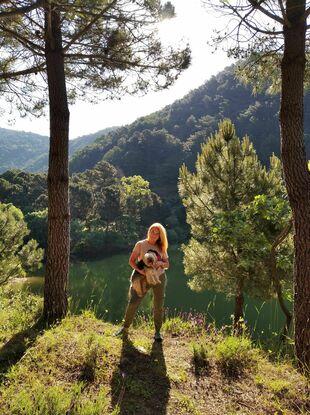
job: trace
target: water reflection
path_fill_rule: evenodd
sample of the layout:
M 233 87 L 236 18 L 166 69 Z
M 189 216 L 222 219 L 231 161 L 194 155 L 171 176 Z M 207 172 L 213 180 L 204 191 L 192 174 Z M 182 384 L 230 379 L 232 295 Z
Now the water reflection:
M 128 264 L 128 256 L 122 254 L 98 261 L 72 264 L 70 268 L 70 276 L 69 293 L 71 300 L 71 307 L 75 313 L 86 308 L 94 309 L 98 317 L 103 317 L 111 321 L 116 322 L 122 319 L 127 300 L 129 284 L 130 268 Z M 233 312 L 233 299 L 227 300 L 223 294 L 216 294 L 211 292 L 195 293 L 188 288 L 186 275 L 184 275 L 181 252 L 176 249 L 169 251 L 171 268 L 167 271 L 168 279 L 165 304 L 170 314 L 177 313 L 183 311 L 196 311 L 205 313 L 210 321 L 215 321 L 217 325 L 230 324 L 230 316 Z M 254 331 L 268 335 L 274 331 L 279 332 L 284 323 L 284 319 L 276 301 L 261 302 L 250 299 L 246 299 L 245 313 L 246 319 Z M 24 287 L 28 286 L 36 293 L 43 291 L 43 277 L 32 277 L 21 283 Z M 151 292 L 141 302 L 140 311 L 151 312 L 152 304 Z

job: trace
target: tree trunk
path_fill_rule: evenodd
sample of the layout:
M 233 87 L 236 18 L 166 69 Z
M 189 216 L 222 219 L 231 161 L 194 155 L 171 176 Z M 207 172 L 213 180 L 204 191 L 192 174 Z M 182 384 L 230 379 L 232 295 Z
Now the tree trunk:
M 305 8 L 305 0 L 286 0 L 286 12 L 290 27 L 284 25 L 284 53 L 281 66 L 282 80 L 281 106 L 280 111 L 281 143 L 281 153 L 287 190 L 291 207 L 293 212 L 294 234 L 294 307 L 295 341 L 296 354 L 301 366 L 306 368 L 310 366 L 310 251 L 310 177 L 307 165 L 304 145 L 303 104 L 305 61 L 305 44 L 306 22 L 304 18 Z
M 287 335 L 289 331 L 292 319 L 292 315 L 286 306 L 285 302 L 283 298 L 281 281 L 278 276 L 276 258 L 276 250 L 279 245 L 287 238 L 291 230 L 292 226 L 292 221 L 290 220 L 286 226 L 282 230 L 273 243 L 271 248 L 270 255 L 269 264 L 271 279 L 273 283 L 276 294 L 281 308 L 286 318 L 286 322 L 281 337 L 282 342 Z
M 235 301 L 234 320 L 234 334 L 238 335 L 242 334 L 243 330 L 243 312 L 244 298 L 243 293 L 241 287 L 235 297 Z
M 283 313 L 284 313 L 286 320 L 286 322 L 281 336 L 281 340 L 284 340 L 287 335 L 289 331 L 292 319 L 292 316 L 290 312 L 286 306 L 285 302 L 283 298 L 282 289 L 281 283 L 277 275 L 276 258 L 276 253 L 274 247 L 271 251 L 270 256 L 271 279 L 272 279 L 275 291 L 277 295 L 278 301 Z
M 70 220 L 68 183 L 69 185 L 68 162 L 69 110 L 67 100 L 62 43 L 60 16 L 56 6 L 47 1 L 45 8 L 45 36 L 46 40 L 45 49 L 49 95 L 50 115 L 50 142 L 48 180 L 48 236 L 47 259 L 44 293 L 44 317 L 49 322 L 57 321 L 66 315 L 68 304 L 67 294 L 70 246 Z

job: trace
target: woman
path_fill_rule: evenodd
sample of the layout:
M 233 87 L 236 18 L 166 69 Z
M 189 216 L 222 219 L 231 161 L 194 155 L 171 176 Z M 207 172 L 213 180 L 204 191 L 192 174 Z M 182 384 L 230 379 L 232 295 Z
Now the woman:
M 163 307 L 164 301 L 166 280 L 165 269 L 169 269 L 169 263 L 167 251 L 168 247 L 168 242 L 165 228 L 159 223 L 154 223 L 149 228 L 147 234 L 147 238 L 137 242 L 129 258 L 129 264 L 134 270 L 131 276 L 131 282 L 136 278 L 141 278 L 141 275 L 145 277 L 145 271 L 139 268 L 137 264 L 138 261 L 142 260 L 144 254 L 150 250 L 156 251 L 157 255 L 157 267 L 161 268 L 163 271 L 159 278 L 161 283 L 153 286 L 147 286 L 147 289 L 142 296 L 138 296 L 136 292 L 131 285 L 129 292 L 129 300 L 125 314 L 123 326 L 118 331 L 116 335 L 128 335 L 128 330 L 132 322 L 139 304 L 149 288 L 153 288 L 154 314 L 155 333 L 154 338 L 157 341 L 162 341 L 162 337 L 160 332 L 163 318 Z

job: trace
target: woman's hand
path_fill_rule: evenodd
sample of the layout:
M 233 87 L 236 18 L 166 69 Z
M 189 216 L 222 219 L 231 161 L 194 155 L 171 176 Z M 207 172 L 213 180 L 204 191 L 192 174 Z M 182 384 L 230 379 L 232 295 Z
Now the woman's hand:
M 157 261 L 155 265 L 156 270 L 157 269 L 160 268 L 164 268 L 165 266 L 165 262 L 161 261 Z
M 169 261 L 170 260 L 166 259 L 163 261 L 157 261 L 157 264 L 159 264 L 158 268 L 159 267 L 160 267 L 164 269 L 168 269 L 169 267 Z
M 135 271 L 139 272 L 138 273 L 146 277 L 146 271 L 145 273 L 144 269 L 140 269 Z

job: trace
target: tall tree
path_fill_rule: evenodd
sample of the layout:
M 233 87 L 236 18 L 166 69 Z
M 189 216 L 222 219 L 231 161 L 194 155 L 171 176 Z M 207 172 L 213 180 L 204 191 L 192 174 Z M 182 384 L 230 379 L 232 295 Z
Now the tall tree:
M 65 316 L 67 309 L 67 286 L 68 282 L 70 217 L 68 194 L 68 151 L 69 117 L 68 99 L 72 101 L 77 98 L 86 98 L 86 91 L 93 91 L 92 100 L 101 96 L 114 98 L 125 93 L 144 92 L 150 88 L 161 89 L 169 86 L 189 63 L 189 48 L 181 50 L 164 49 L 156 35 L 155 25 L 161 17 L 174 14 L 170 7 L 163 9 L 159 0 L 81 0 L 60 1 L 46 0 L 38 1 L 14 1 L 0 3 L 0 27 L 1 45 L 3 53 L 1 61 L 0 86 L 10 102 L 23 110 L 26 114 L 30 111 L 40 114 L 45 104 L 49 103 L 50 127 L 50 144 L 48 182 L 48 242 L 44 300 L 44 314 L 47 320 L 54 321 Z
M 230 1 L 220 0 L 204 2 L 219 9 L 221 13 L 226 13 L 235 18 L 230 20 L 232 26 L 220 31 L 215 41 L 222 42 L 229 39 L 234 41 L 233 45 L 229 47 L 229 52 L 237 57 L 251 57 L 252 62 L 259 61 L 263 68 L 271 68 L 269 58 L 279 63 L 281 74 L 281 97 L 280 118 L 281 140 L 281 154 L 287 191 L 293 214 L 294 236 L 294 306 L 295 340 L 296 355 L 302 367 L 310 368 L 310 279 L 309 275 L 310 265 L 310 175 L 307 165 L 304 141 L 304 111 L 303 100 L 306 65 L 306 53 L 309 53 L 309 40 L 308 36 L 310 27 L 307 23 L 310 12 L 310 8 L 305 0 L 234 0 Z
M 206 288 L 224 292 L 235 297 L 235 309 L 234 318 L 235 328 L 239 327 L 239 321 L 243 316 L 244 293 L 261 296 L 266 296 L 266 291 L 264 282 L 256 273 L 253 279 L 254 258 L 245 261 L 246 241 L 251 245 L 247 251 L 255 253 L 258 241 L 252 237 L 254 233 L 242 216 L 242 208 L 254 200 L 255 195 L 265 193 L 268 183 L 266 172 L 258 160 L 255 150 L 247 137 L 241 141 L 236 135 L 233 124 L 229 120 L 225 120 L 219 124 L 219 131 L 204 144 L 196 163 L 196 173 L 190 173 L 187 168 L 183 165 L 180 171 L 180 177 L 179 188 L 183 203 L 186 208 L 187 221 L 191 227 L 192 239 L 189 245 L 185 249 L 185 269 L 187 273 L 194 276 L 193 286 L 197 288 Z
M 184 165 L 181 169 L 179 187 L 181 197 L 186 208 L 187 220 L 191 228 L 192 237 L 188 245 L 183 245 L 185 270 L 192 278 L 189 285 L 195 290 L 210 289 L 235 297 L 234 325 L 237 333 L 241 331 L 242 326 L 244 294 L 266 300 L 276 294 L 282 309 L 287 318 L 286 333 L 289 327 L 291 315 L 283 300 L 283 285 L 287 286 L 291 281 L 291 267 L 292 251 L 290 241 L 283 243 L 289 232 L 290 210 L 287 200 L 282 196 L 286 194 L 281 176 L 280 161 L 274 155 L 271 159 L 271 166 L 268 172 L 259 162 L 254 149 L 248 138 L 244 138 L 242 142 L 237 138 L 232 123 L 224 120 L 219 126 L 219 131 L 204 144 L 196 163 L 196 173 L 190 173 Z

